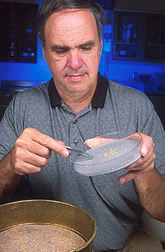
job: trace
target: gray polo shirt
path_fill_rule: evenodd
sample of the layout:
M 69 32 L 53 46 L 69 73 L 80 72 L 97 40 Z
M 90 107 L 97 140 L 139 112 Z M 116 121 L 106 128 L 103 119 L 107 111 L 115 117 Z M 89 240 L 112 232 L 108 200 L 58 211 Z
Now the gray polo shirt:
M 108 80 L 99 74 L 97 88 L 91 104 L 77 115 L 73 114 L 71 110 L 62 102 L 58 94 L 52 79 L 49 82 L 17 94 L 10 104 L 0 124 L 0 159 L 11 150 L 15 141 L 24 129 L 28 127 L 32 127 L 53 138 L 63 141 L 67 145 L 80 149 L 85 149 L 83 143 L 86 139 L 112 132 L 121 131 L 121 137 L 137 132 L 143 132 L 151 136 L 155 142 L 156 160 L 156 166 L 160 173 L 165 174 L 165 135 L 163 127 L 148 98 L 142 93 L 136 90 L 118 84 Z M 53 152 L 46 167 L 42 168 L 41 172 L 36 174 L 27 175 L 32 189 L 32 198 L 40 198 L 58 200 L 70 203 L 78 206 L 89 212 L 95 219 L 97 223 L 97 234 L 94 243 L 96 250 L 117 249 L 121 248 L 130 235 L 141 226 L 141 214 L 143 210 L 140 205 L 139 199 L 135 189 L 135 185 L 133 180 L 123 185 L 118 184 L 118 180 L 120 176 L 127 172 L 125 169 L 109 174 L 92 177 L 82 176 L 75 172 L 72 164 L 68 158 L 64 158 Z

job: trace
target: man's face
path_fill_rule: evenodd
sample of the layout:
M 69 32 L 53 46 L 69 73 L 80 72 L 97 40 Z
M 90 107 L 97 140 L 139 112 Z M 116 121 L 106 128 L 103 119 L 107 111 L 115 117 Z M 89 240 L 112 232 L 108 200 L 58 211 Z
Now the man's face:
M 100 58 L 101 50 L 98 35 L 97 29 L 96 22 L 92 14 L 89 10 L 81 9 L 72 10 L 68 9 L 55 13 L 53 13 L 47 21 L 45 27 L 45 48 L 43 48 L 43 53 L 46 60 L 48 64 L 54 80 L 56 86 L 59 93 L 69 97 L 80 97 L 84 95 L 94 88 L 97 82 L 97 76 Z

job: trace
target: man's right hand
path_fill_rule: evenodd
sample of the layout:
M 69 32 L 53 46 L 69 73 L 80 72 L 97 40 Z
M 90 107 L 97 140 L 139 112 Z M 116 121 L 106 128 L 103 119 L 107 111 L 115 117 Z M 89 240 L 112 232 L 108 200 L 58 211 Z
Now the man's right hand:
M 65 148 L 65 144 L 62 142 L 54 139 L 44 134 L 33 128 L 26 128 L 22 133 L 18 139 L 17 139 L 13 148 L 10 154 L 11 159 L 10 160 L 11 164 L 11 168 L 16 174 L 21 175 L 40 172 L 41 168 L 45 166 L 47 164 L 48 160 L 51 155 L 51 150 L 55 151 L 55 152 L 64 157 L 66 157 L 69 155 L 69 151 Z

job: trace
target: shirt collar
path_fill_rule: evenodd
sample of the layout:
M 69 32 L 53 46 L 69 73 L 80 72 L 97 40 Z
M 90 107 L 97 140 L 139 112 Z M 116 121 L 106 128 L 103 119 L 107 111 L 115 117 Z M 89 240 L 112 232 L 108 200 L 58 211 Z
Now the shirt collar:
M 109 84 L 109 83 L 108 79 L 104 77 L 99 73 L 98 72 L 98 77 L 97 86 L 95 92 L 95 93 L 91 102 L 92 108 L 103 107 L 104 107 L 104 104 L 107 91 Z M 48 89 L 49 97 L 52 109 L 53 108 L 54 108 L 61 105 L 61 99 L 59 95 L 53 80 L 53 77 L 49 82 Z

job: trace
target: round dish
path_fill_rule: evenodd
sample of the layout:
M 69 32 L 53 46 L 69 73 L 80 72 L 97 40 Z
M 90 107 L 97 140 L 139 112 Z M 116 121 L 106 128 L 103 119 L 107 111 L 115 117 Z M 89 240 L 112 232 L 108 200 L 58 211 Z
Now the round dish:
M 141 135 L 137 133 L 134 134 L 128 137 L 121 139 L 116 139 L 110 142 L 91 149 L 86 151 L 86 153 L 90 154 L 94 158 L 92 159 L 87 159 L 83 156 L 78 156 L 80 157 L 74 156 L 72 158 L 72 163 L 73 161 L 75 171 L 82 175 L 89 176 L 103 175 L 104 174 L 113 172 L 124 168 L 130 165 L 140 158 L 141 157 L 140 152 L 141 139 Z

